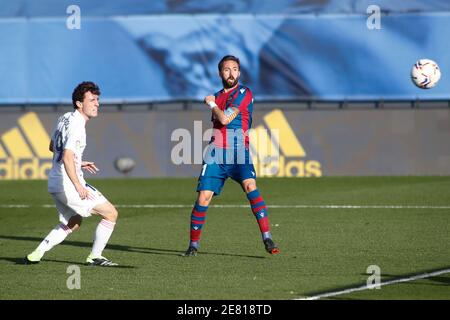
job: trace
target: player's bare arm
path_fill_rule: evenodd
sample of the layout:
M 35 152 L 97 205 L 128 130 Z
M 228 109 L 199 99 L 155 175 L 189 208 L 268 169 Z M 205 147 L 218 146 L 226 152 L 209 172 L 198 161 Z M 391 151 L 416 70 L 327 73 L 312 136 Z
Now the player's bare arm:
M 214 95 L 210 95 L 205 97 L 205 102 L 211 109 L 215 118 L 223 125 L 227 125 L 233 121 L 240 112 L 239 108 L 232 107 L 233 112 L 231 114 L 227 115 L 221 110 L 220 109 L 215 102 L 215 97 Z
M 81 199 L 85 200 L 83 199 L 89 198 L 89 192 L 80 182 L 77 176 L 76 171 L 74 156 L 74 152 L 73 151 L 69 149 L 65 149 L 63 153 L 62 160 L 64 164 L 64 167 L 68 176 L 75 187 Z

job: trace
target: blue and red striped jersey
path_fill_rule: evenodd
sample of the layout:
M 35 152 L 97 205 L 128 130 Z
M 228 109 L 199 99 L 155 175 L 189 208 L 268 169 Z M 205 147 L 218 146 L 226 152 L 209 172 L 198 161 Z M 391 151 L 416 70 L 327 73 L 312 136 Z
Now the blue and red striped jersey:
M 253 100 L 253 95 L 251 91 L 248 87 L 239 84 L 236 88 L 228 92 L 223 89 L 216 93 L 215 94 L 215 101 L 219 108 L 227 115 L 231 114 L 233 111 L 232 107 L 237 108 L 241 111 L 234 120 L 227 125 L 223 125 L 216 119 L 212 118 L 214 132 L 212 140 L 217 147 L 224 148 L 240 147 L 245 144 L 245 148 L 249 149 L 249 136 L 248 131 L 251 127 L 252 122 Z

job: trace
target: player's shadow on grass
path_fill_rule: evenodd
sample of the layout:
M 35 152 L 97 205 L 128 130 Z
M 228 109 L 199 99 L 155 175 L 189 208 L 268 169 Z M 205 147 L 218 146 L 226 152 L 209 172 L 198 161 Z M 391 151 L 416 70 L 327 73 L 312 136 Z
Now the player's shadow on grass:
M 153 254 L 157 254 L 174 256 L 180 256 L 185 253 L 183 251 L 168 249 L 151 248 L 143 247 L 137 247 L 121 245 L 113 244 L 108 244 L 106 248 L 108 250 L 114 250 L 130 252 L 139 253 Z M 26 236 L 10 236 L 0 235 L 0 239 L 4 239 L 22 241 L 30 241 L 40 243 L 42 240 L 42 238 Z M 259 256 L 245 255 L 225 253 L 203 252 L 202 251 L 201 255 L 215 255 L 226 256 L 241 257 L 250 258 L 265 259 L 265 257 Z M 65 240 L 61 245 L 67 245 L 71 246 L 91 248 L 93 243 L 87 242 Z
M 90 266 L 83 263 L 79 261 L 71 261 L 63 260 L 47 259 L 45 258 L 41 261 L 46 262 L 54 262 L 73 265 L 83 266 L 87 268 L 91 268 L 94 266 Z M 2 261 L 8 261 L 13 263 L 17 265 L 27 265 L 27 264 L 24 259 L 24 257 L 20 258 L 14 257 L 0 257 L 1 262 Z M 109 268 L 120 269 L 133 269 L 137 267 L 132 266 L 122 265 L 118 265 L 120 266 L 107 267 Z M 37 267 L 40 264 L 36 264 Z

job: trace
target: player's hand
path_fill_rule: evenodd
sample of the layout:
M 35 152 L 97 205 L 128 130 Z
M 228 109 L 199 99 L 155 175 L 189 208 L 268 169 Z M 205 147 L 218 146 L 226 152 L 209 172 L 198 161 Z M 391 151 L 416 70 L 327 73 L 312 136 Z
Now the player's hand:
M 84 161 L 81 164 L 81 168 L 93 174 L 95 174 L 100 170 L 95 166 L 94 162 Z
M 89 190 L 81 185 L 82 184 L 77 184 L 79 185 L 75 185 L 76 191 L 77 191 L 79 195 L 82 200 L 89 199 L 93 198 L 92 197 L 90 194 Z
M 215 96 L 213 95 L 208 95 L 210 96 L 206 96 L 204 100 L 207 105 L 209 102 L 215 102 Z

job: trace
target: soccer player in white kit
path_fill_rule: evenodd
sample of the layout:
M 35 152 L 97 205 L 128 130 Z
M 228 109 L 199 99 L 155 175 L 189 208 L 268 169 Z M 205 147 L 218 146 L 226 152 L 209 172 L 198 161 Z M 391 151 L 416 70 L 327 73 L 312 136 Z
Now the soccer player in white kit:
M 95 118 L 98 114 L 100 89 L 92 82 L 82 82 L 74 90 L 72 97 L 73 105 L 75 110 L 67 113 L 60 117 L 53 132 L 49 148 L 53 153 L 53 165 L 48 177 L 48 190 L 54 200 L 59 216 L 60 223 L 49 233 L 33 252 L 26 256 L 25 263 L 30 264 L 39 263 L 45 253 L 61 242 L 71 233 L 80 227 L 83 217 L 88 217 L 95 213 L 103 218 L 98 225 L 95 232 L 92 250 L 86 260 L 88 265 L 109 266 L 116 266 L 118 265 L 101 255 L 112 233 L 118 217 L 118 213 L 114 206 L 95 188 L 88 184 L 84 179 L 82 169 L 94 174 L 99 170 L 93 162 L 83 161 L 82 157 L 86 144 L 86 132 L 85 125 L 91 118 Z

